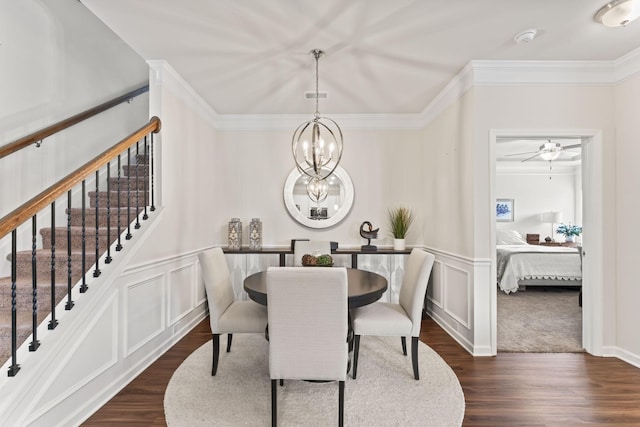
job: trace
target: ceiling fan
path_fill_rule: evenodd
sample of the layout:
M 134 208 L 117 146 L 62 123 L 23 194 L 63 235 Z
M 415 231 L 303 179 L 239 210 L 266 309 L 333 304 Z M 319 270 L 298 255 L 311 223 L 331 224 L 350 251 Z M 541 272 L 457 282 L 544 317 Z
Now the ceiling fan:
M 520 162 L 524 162 L 538 157 L 548 161 L 556 160 L 560 156 L 561 152 L 568 149 L 577 148 L 581 147 L 581 144 L 575 144 L 562 146 L 559 142 L 552 142 L 549 140 L 541 145 L 538 151 L 527 152 L 511 154 L 505 155 L 505 157 L 518 156 L 529 154 L 533 154 L 532 156 L 528 157 Z

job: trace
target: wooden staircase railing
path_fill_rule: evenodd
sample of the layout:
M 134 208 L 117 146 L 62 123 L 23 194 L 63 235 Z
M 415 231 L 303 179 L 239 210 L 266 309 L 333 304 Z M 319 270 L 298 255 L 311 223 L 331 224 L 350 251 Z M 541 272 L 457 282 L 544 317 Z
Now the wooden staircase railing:
M 50 272 L 50 314 L 49 329 L 54 329 L 58 323 L 55 312 L 56 305 L 61 301 L 60 289 L 65 290 L 67 301 L 64 308 L 69 311 L 74 305 L 71 296 L 72 287 L 78 282 L 81 294 L 89 288 L 86 282 L 87 262 L 94 266 L 93 278 L 100 275 L 100 259 L 105 253 L 104 264 L 111 263 L 111 245 L 117 241 L 116 252 L 123 248 L 122 239 L 132 239 L 132 229 L 141 228 L 140 219 L 148 220 L 148 211 L 155 211 L 154 190 L 154 135 L 160 131 L 161 123 L 160 118 L 154 117 L 136 131 L 5 216 L 0 221 L 0 240 L 11 233 L 11 277 L 8 282 L 0 279 L 0 292 L 11 293 L 10 309 L 11 313 L 11 364 L 8 371 L 8 376 L 15 376 L 21 368 L 16 359 L 20 333 L 25 340 L 31 334 L 30 351 L 36 351 L 40 345 L 37 337 L 38 317 L 43 315 L 43 304 L 38 299 L 38 279 Z M 31 222 L 32 242 L 31 253 L 17 251 L 17 228 Z M 51 232 L 42 233 L 48 249 L 37 249 L 37 217 L 44 212 L 51 216 Z M 26 304 L 30 302 L 31 330 L 19 329 L 18 298 Z M 66 204 L 66 229 L 56 226 L 56 205 Z M 66 246 L 66 253 L 61 257 L 56 252 L 56 238 L 58 234 L 67 240 L 58 246 Z M 80 186 L 81 202 L 72 203 L 72 191 Z M 86 186 L 88 180 L 95 180 L 95 191 L 88 193 Z M 60 286 L 61 270 L 66 274 L 66 289 Z M 87 219 L 92 220 L 92 232 L 87 232 Z M 6 334 L 0 332 L 0 340 L 6 340 Z M 13 144 L 12 153 L 21 144 Z M 9 151 L 3 150 L 0 157 Z M 91 206 L 87 207 L 87 196 Z M 0 358 L 0 365 L 6 359 Z M 95 238 L 95 243 L 87 243 Z M 43 254 L 46 260 L 43 267 Z
M 137 96 L 149 91 L 149 85 L 144 85 L 125 94 L 82 112 L 23 137 L 10 143 L 0 147 L 0 159 L 24 148 L 30 145 L 39 143 L 45 138 L 61 131 L 90 118 L 100 113 L 125 102 L 129 101 Z

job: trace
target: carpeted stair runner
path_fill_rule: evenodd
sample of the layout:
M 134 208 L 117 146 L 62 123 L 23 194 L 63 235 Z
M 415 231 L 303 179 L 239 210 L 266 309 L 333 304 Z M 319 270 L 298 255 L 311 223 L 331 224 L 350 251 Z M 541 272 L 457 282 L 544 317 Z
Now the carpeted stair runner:
M 101 256 L 110 244 L 118 239 L 118 217 L 120 217 L 120 233 L 125 232 L 129 221 L 135 222 L 137 215 L 149 201 L 144 189 L 148 187 L 148 166 L 143 156 L 136 156 L 140 165 L 130 167 L 126 165 L 121 168 L 119 205 L 118 201 L 118 177 L 110 177 L 110 190 L 107 194 L 107 186 L 103 182 L 98 195 L 98 252 Z M 66 298 L 68 277 L 68 240 L 66 222 L 68 217 L 58 218 L 59 226 L 54 229 L 44 228 L 40 229 L 41 243 L 36 252 L 37 302 L 37 322 L 41 322 L 50 314 L 51 304 L 51 236 L 55 232 L 55 284 L 56 304 Z M 32 285 L 32 250 L 26 250 L 16 253 L 17 277 L 16 281 L 17 329 L 17 341 L 19 347 L 32 333 L 33 290 Z M 11 277 L 0 278 L 0 366 L 11 357 Z M 82 251 L 82 208 L 74 207 L 66 211 L 71 217 L 71 274 L 73 286 L 81 279 L 83 274 Z M 85 230 L 85 270 L 90 270 L 96 260 L 96 226 L 95 191 L 88 191 L 84 218 Z M 110 242 L 107 241 L 107 198 L 109 198 Z M 6 256 L 7 262 L 11 263 L 11 253 Z M 131 190 L 127 199 L 127 189 Z

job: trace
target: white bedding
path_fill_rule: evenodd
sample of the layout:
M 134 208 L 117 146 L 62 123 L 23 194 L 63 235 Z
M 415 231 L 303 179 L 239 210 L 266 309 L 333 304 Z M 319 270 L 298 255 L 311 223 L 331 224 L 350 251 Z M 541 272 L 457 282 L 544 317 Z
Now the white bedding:
M 518 291 L 518 280 L 525 279 L 581 280 L 581 272 L 580 257 L 577 248 L 528 245 L 497 245 L 497 279 L 501 290 L 507 293 Z

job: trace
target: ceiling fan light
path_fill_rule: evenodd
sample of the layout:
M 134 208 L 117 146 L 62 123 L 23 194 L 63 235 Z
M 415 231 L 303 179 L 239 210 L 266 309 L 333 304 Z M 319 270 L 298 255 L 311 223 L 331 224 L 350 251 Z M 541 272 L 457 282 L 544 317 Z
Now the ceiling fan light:
M 560 155 L 560 151 L 551 151 L 547 152 L 544 152 L 540 154 L 540 157 L 545 160 L 548 161 L 556 160 L 559 156 Z
M 596 21 L 608 27 L 612 27 L 625 26 L 640 16 L 640 0 L 613 0 L 601 8 L 596 14 L 594 18 Z

